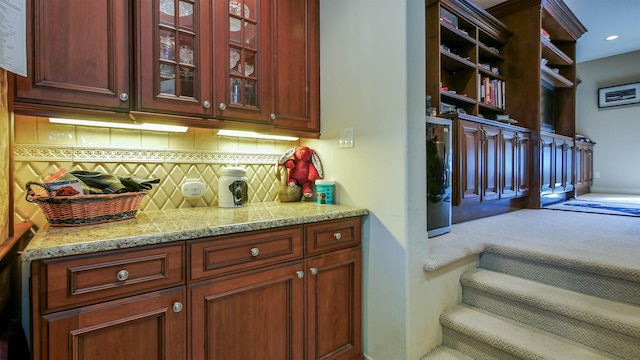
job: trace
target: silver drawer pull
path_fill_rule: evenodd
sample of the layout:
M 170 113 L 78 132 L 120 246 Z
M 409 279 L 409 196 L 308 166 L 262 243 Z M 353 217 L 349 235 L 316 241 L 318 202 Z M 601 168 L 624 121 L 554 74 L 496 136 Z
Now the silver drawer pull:
M 179 302 L 174 302 L 173 306 L 172 307 L 173 311 L 176 313 L 180 312 L 183 308 L 183 304 Z
M 342 236 L 341 237 L 341 233 L 338 232 L 333 234 L 334 239 L 339 240 L 340 240 Z
M 298 278 L 302 279 L 304 276 L 304 272 L 302 271 L 297 271 L 296 274 Z
M 250 252 L 253 257 L 254 257 L 258 256 L 260 251 L 259 250 L 258 248 L 251 248 Z
M 120 270 L 117 274 L 117 279 L 120 281 L 124 281 L 128 279 L 129 275 L 128 271 L 126 270 Z
M 318 269 L 314 267 L 310 268 L 310 271 L 312 275 L 317 275 L 318 271 Z

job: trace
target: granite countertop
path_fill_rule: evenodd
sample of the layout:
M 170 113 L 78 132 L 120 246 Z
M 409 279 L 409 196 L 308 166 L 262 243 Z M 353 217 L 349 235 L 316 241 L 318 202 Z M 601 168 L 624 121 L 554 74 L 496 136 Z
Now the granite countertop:
M 46 225 L 39 230 L 22 253 L 22 260 L 27 261 L 89 253 L 100 251 L 125 248 L 219 235 L 308 223 L 366 215 L 370 212 L 366 209 L 337 205 L 324 205 L 308 202 L 284 203 L 274 202 L 251 203 L 245 207 L 237 208 L 201 207 L 170 210 L 138 211 L 136 218 L 101 224 L 75 227 L 54 227 Z

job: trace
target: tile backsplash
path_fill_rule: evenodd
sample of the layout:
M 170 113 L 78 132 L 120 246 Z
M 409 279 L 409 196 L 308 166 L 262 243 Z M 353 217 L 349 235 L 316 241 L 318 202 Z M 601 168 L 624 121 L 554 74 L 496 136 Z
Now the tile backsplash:
M 153 188 L 141 203 L 140 210 L 171 209 L 198 206 L 217 206 L 218 178 L 222 168 L 230 163 L 237 163 L 248 171 L 250 202 L 274 201 L 277 197 L 276 163 L 279 156 L 290 147 L 297 146 L 298 142 L 252 139 L 218 136 L 216 130 L 191 128 L 187 133 L 175 134 L 171 133 L 94 128 L 69 125 L 50 124 L 47 118 L 16 116 L 14 153 L 15 163 L 14 181 L 15 221 L 32 220 L 39 226 L 46 224 L 46 219 L 36 204 L 27 202 L 25 184 L 30 181 L 40 181 L 62 168 L 70 170 L 83 170 L 160 179 L 160 183 Z M 180 186 L 187 179 L 198 179 L 206 184 L 205 196 L 197 200 L 185 200 L 180 192 Z

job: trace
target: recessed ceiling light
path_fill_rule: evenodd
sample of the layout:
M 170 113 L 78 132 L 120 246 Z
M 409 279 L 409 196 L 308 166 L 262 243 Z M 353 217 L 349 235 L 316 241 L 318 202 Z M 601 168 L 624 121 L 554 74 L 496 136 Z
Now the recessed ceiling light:
M 619 35 L 609 35 L 611 36 L 607 36 L 605 39 L 605 40 L 610 41 L 614 40 L 619 38 Z

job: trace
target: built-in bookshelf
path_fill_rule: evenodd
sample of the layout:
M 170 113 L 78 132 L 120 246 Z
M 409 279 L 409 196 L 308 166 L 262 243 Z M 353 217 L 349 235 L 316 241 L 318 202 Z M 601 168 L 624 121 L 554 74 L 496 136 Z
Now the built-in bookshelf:
M 507 27 L 491 15 L 470 1 L 464 0 L 432 0 L 427 2 L 426 14 L 427 94 L 430 98 L 430 105 L 440 115 L 455 113 L 461 113 L 495 120 L 498 115 L 504 115 L 507 102 L 507 88 L 508 84 L 505 52 L 505 47 L 511 34 Z
M 513 118 L 518 120 L 518 124 L 531 130 L 532 144 L 532 191 L 529 197 L 528 206 L 534 208 L 542 207 L 546 201 L 559 201 L 573 196 L 576 174 L 573 166 L 576 107 L 576 87 L 579 82 L 576 76 L 575 54 L 577 40 L 586 32 L 585 28 L 562 0 L 508 0 L 486 10 L 510 28 L 513 34 L 505 49 L 509 56 L 505 58 L 505 65 L 509 71 L 506 111 Z
M 546 131 L 566 136 L 573 137 L 575 133 L 575 92 L 577 84 L 575 61 L 576 41 L 587 30 L 562 0 L 509 0 L 486 10 L 507 26 L 514 34 L 504 49 L 511 55 L 505 59 L 506 67 L 510 70 L 508 95 L 509 101 L 504 109 L 512 116 L 519 121 L 519 125 L 536 130 Z M 540 84 L 536 88 L 531 84 Z

